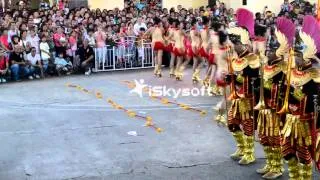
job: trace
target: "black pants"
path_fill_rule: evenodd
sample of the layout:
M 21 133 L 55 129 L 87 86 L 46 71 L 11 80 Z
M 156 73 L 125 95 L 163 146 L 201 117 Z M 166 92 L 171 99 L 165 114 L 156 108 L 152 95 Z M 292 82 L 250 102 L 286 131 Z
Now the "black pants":
M 83 72 L 87 72 L 88 70 L 93 68 L 94 66 L 94 60 L 91 60 L 91 61 L 87 63 L 83 63 L 83 61 L 81 61 L 81 66 L 80 64 L 81 68 L 82 73 Z

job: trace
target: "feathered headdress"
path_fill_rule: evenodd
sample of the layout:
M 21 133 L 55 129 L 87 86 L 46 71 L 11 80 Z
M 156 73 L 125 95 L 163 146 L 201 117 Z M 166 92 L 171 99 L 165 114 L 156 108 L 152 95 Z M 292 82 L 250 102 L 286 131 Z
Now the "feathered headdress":
M 228 32 L 228 34 L 232 34 L 236 35 L 240 37 L 240 40 L 242 44 L 248 44 L 252 43 L 250 41 L 250 37 L 248 31 L 245 30 L 245 29 L 238 27 L 235 27 L 231 28 L 227 30 Z
M 320 51 L 320 28 L 317 21 L 313 16 L 309 15 L 308 15 L 304 17 L 303 21 L 303 25 L 302 29 L 299 34 L 302 40 L 306 47 L 303 53 L 303 58 L 305 61 L 309 61 L 314 58 L 315 59 L 317 59 L 315 55 L 316 53 Z
M 228 33 L 231 34 L 233 34 L 241 37 L 240 40 L 242 44 L 249 44 L 251 43 L 250 38 L 254 36 L 254 21 L 253 14 L 249 11 L 245 9 L 241 8 L 237 10 L 236 15 L 237 19 L 238 27 L 233 27 L 229 29 L 228 28 Z
M 249 33 L 250 37 L 254 37 L 254 16 L 252 12 L 248 10 L 243 8 L 239 8 L 236 12 L 236 14 L 237 22 L 239 27 L 246 28 L 246 29 Z
M 277 28 L 275 32 L 275 34 L 280 45 L 276 52 L 277 57 L 279 57 L 283 55 L 287 52 L 288 52 L 291 47 L 293 46 L 295 34 L 295 30 L 296 30 L 295 26 L 292 21 L 284 17 L 280 17 L 279 19 L 278 17 L 276 24 L 277 24 Z

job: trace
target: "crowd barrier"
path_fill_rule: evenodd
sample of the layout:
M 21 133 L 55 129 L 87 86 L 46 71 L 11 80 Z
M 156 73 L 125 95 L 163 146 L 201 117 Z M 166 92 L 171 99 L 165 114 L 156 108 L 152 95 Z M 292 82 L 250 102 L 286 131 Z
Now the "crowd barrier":
M 146 68 L 150 68 L 154 67 L 154 55 L 152 47 L 150 42 L 142 42 L 141 40 L 139 44 L 136 40 L 136 37 L 132 36 L 127 36 L 118 41 L 116 46 L 106 46 L 102 48 L 94 48 L 95 54 L 95 65 L 94 72 L 114 71 L 118 70 L 137 69 Z

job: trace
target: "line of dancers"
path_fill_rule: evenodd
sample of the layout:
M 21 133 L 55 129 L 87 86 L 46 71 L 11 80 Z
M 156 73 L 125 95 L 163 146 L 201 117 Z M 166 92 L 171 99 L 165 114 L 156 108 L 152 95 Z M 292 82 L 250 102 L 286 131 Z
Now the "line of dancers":
M 219 123 L 226 124 L 235 141 L 237 147 L 235 152 L 229 156 L 241 165 L 247 165 L 255 162 L 255 135 L 258 135 L 260 143 L 263 147 L 266 159 L 265 167 L 255 170 L 265 179 L 276 179 L 284 174 L 284 162 L 288 163 L 289 180 L 311 180 L 313 173 L 312 167 L 320 168 L 320 122 L 318 114 L 319 109 L 320 61 L 318 57 L 320 50 L 320 28 L 316 19 L 312 16 L 308 15 L 304 17 L 302 28 L 299 32 L 293 22 L 285 17 L 279 17 L 276 22 L 275 34 L 279 46 L 267 48 L 266 27 L 254 23 L 254 14 L 248 10 L 242 8 L 237 10 L 236 14 L 237 26 L 226 29 L 218 22 L 212 22 L 206 17 L 202 18 L 203 29 L 199 30 L 195 18 L 192 22 L 192 27 L 187 33 L 183 29 L 183 24 L 176 20 L 170 20 L 170 27 L 165 31 L 159 18 L 154 19 L 155 26 L 146 32 L 152 34 L 152 46 L 156 55 L 154 75 L 161 77 L 162 60 L 163 52 L 168 50 L 171 54 L 170 67 L 170 77 L 174 77 L 178 80 L 183 80 L 183 71 L 188 63 L 193 59 L 193 71 L 192 80 L 196 83 L 201 81 L 200 74 L 201 64 L 205 62 L 208 66 L 203 83 L 208 86 L 215 84 L 212 88 L 214 94 L 224 94 L 216 106 L 217 113 L 215 118 Z M 300 49 L 296 46 L 297 41 L 304 44 L 304 48 Z
M 198 24 L 198 19 L 193 19 L 191 23 L 192 28 L 186 31 L 184 29 L 184 23 L 180 22 L 176 19 L 169 19 L 169 26 L 166 30 L 163 26 L 161 19 L 156 17 L 154 20 L 154 26 L 147 31 L 144 35 L 151 34 L 152 43 L 152 47 L 155 53 L 155 65 L 154 74 L 158 77 L 162 77 L 162 65 L 163 53 L 166 52 L 170 53 L 170 67 L 169 76 L 179 81 L 183 79 L 185 69 L 192 59 L 193 63 L 193 70 L 192 81 L 195 83 L 202 82 L 207 87 L 211 87 L 212 91 L 211 92 L 216 95 L 223 95 L 223 89 L 218 87 L 214 81 L 217 74 L 217 64 L 222 63 L 221 67 L 226 65 L 223 61 L 218 62 L 219 57 L 221 59 L 224 51 L 226 50 L 224 42 L 225 43 L 227 36 L 223 33 L 224 27 L 223 25 L 217 22 L 213 23 L 206 17 L 202 17 L 201 21 L 202 27 L 199 31 Z M 200 70 L 204 62 L 209 66 L 206 71 L 206 75 L 203 80 L 200 77 Z

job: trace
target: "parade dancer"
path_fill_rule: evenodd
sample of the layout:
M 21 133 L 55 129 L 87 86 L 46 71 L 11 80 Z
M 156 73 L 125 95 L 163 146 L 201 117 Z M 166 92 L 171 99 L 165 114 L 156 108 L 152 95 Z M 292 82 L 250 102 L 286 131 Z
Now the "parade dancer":
M 201 56 L 203 62 L 208 61 L 209 57 L 209 40 L 210 38 L 209 33 L 209 29 L 208 25 L 209 23 L 209 19 L 205 16 L 203 16 L 202 19 L 202 23 L 203 27 L 200 32 L 201 42 L 201 46 L 199 51 L 199 55 Z M 209 87 L 209 81 L 211 70 L 211 66 L 208 66 L 205 79 L 204 78 L 203 82 L 206 87 Z
M 166 48 L 164 38 L 164 29 L 162 25 L 161 19 L 160 19 L 157 17 L 156 17 L 152 20 L 154 20 L 154 27 L 150 28 L 143 36 L 144 37 L 145 35 L 150 33 L 152 38 L 152 47 L 155 53 L 155 65 L 154 74 L 159 77 L 162 77 L 161 69 L 162 67 L 162 60 L 163 52 L 165 49 Z
M 176 73 L 176 79 L 178 80 L 182 80 L 183 78 L 183 74 L 186 67 L 189 63 L 194 55 L 192 48 L 192 45 L 190 37 L 186 34 L 184 36 L 184 43 L 185 51 L 184 56 L 181 63 L 179 61 L 177 62 Z
M 224 29 L 222 29 L 222 25 L 218 22 L 213 22 L 211 26 L 213 30 L 210 30 L 210 39 L 209 44 L 210 49 L 209 52 L 208 65 L 210 70 L 207 75 L 209 76 L 209 83 L 210 93 L 214 95 L 223 95 L 224 91 L 224 90 L 223 86 L 219 86 L 216 82 L 216 72 L 218 68 L 217 59 L 220 58 L 219 60 L 221 63 L 221 58 L 224 59 L 226 56 L 223 57 L 221 54 L 226 54 L 226 50 L 227 50 L 225 43 L 226 43 L 224 33 L 223 34 Z M 217 53 L 220 53 L 218 56 Z M 227 64 L 225 67 L 227 68 Z
M 214 79 L 217 89 L 223 89 L 223 92 L 227 92 L 225 90 L 226 86 L 225 77 L 229 72 L 228 71 L 228 60 L 231 59 L 231 52 L 230 48 L 231 48 L 229 43 L 227 34 L 222 31 L 217 32 L 218 40 L 218 47 L 219 48 L 214 51 L 215 55 L 214 62 L 212 62 L 214 65 L 216 69 L 213 71 L 215 72 Z M 215 107 L 216 112 L 217 110 L 217 115 L 215 119 L 218 123 L 220 123 L 224 125 L 226 125 L 226 119 L 224 115 L 226 108 L 226 97 L 221 97 L 223 98 L 219 101 Z
M 201 82 L 200 75 L 200 67 L 199 67 L 201 64 L 199 53 L 200 48 L 201 44 L 201 39 L 199 31 L 197 29 L 197 23 L 196 19 L 193 19 L 191 23 L 192 25 L 192 27 L 190 31 L 191 47 L 191 49 L 187 49 L 187 54 L 188 58 L 192 58 L 193 60 L 193 70 L 192 79 L 193 83 L 198 83 L 200 80 Z
M 257 55 L 250 53 L 252 49 L 250 39 L 254 34 L 254 18 L 252 13 L 245 9 L 238 9 L 236 16 L 239 27 L 229 29 L 229 33 L 233 35 L 230 39 L 234 45 L 234 50 L 238 57 L 232 60 L 231 64 L 232 66 L 232 70 L 242 75 L 236 78 L 232 75 L 226 79 L 231 79 L 231 87 L 233 87 L 229 99 L 232 100 L 230 108 L 228 112 L 228 127 L 236 141 L 237 149 L 235 153 L 231 155 L 231 158 L 236 160 L 240 159 L 239 164 L 243 165 L 247 165 L 255 162 L 254 147 L 254 131 L 253 106 L 254 93 L 250 87 L 250 83 L 253 78 L 257 78 L 259 74 L 260 59 Z M 238 83 L 240 83 L 240 88 L 238 91 L 235 87 L 235 83 L 234 79 L 237 79 Z
M 299 35 L 305 45 L 305 49 L 303 51 L 303 56 L 293 56 L 296 54 L 291 48 L 289 61 L 287 67 L 287 73 L 285 94 L 283 106 L 278 113 L 286 116 L 285 123 L 281 132 L 283 137 L 282 150 L 283 157 L 288 161 L 288 166 L 289 176 L 291 180 L 312 180 L 312 161 L 315 157 L 313 155 L 313 151 L 315 148 L 313 141 L 317 132 L 313 132 L 316 127 L 313 126 L 313 122 L 320 120 L 314 118 L 313 114 L 314 110 L 313 101 L 313 96 L 319 94 L 319 70 L 314 68 L 312 62 L 318 59 L 315 54 L 320 51 L 320 28 L 317 21 L 313 16 L 308 15 L 303 18 L 303 26 Z M 291 67 L 295 59 L 296 68 Z
M 179 68 L 182 65 L 186 50 L 185 43 L 185 34 L 183 28 L 184 30 L 184 23 L 182 22 L 180 22 L 178 26 L 178 30 L 176 31 L 175 32 L 173 38 L 174 44 L 173 48 L 173 52 L 175 56 L 177 59 L 176 67 L 175 72 L 176 80 L 182 80 L 182 75 Z
M 263 147 L 266 159 L 266 163 L 263 168 L 257 170 L 256 172 L 262 175 L 263 178 L 268 179 L 275 179 L 283 175 L 283 162 L 281 152 L 281 132 L 280 134 L 281 117 L 276 114 L 279 109 L 281 103 L 279 99 L 280 95 L 280 87 L 281 89 L 285 77 L 284 59 L 289 54 L 289 50 L 293 45 L 293 41 L 295 34 L 295 25 L 288 19 L 283 17 L 277 18 L 277 28 L 275 33 L 280 46 L 277 50 L 270 50 L 267 55 L 269 61 L 265 62 L 261 61 L 263 70 L 260 75 L 260 93 L 259 102 L 254 109 L 259 110 L 257 131 L 259 136 L 260 142 Z M 255 39 L 254 46 L 257 52 L 264 52 L 266 47 L 265 38 L 266 28 L 259 25 L 255 27 Z
M 170 77 L 174 77 L 175 67 L 175 61 L 176 57 L 174 53 L 173 52 L 173 44 L 174 44 L 172 40 L 177 30 L 177 21 L 171 18 L 167 21 L 169 21 L 169 25 L 170 25 L 167 32 L 168 32 L 167 41 L 167 46 L 166 50 L 171 53 L 170 62 L 170 67 L 169 73 Z

